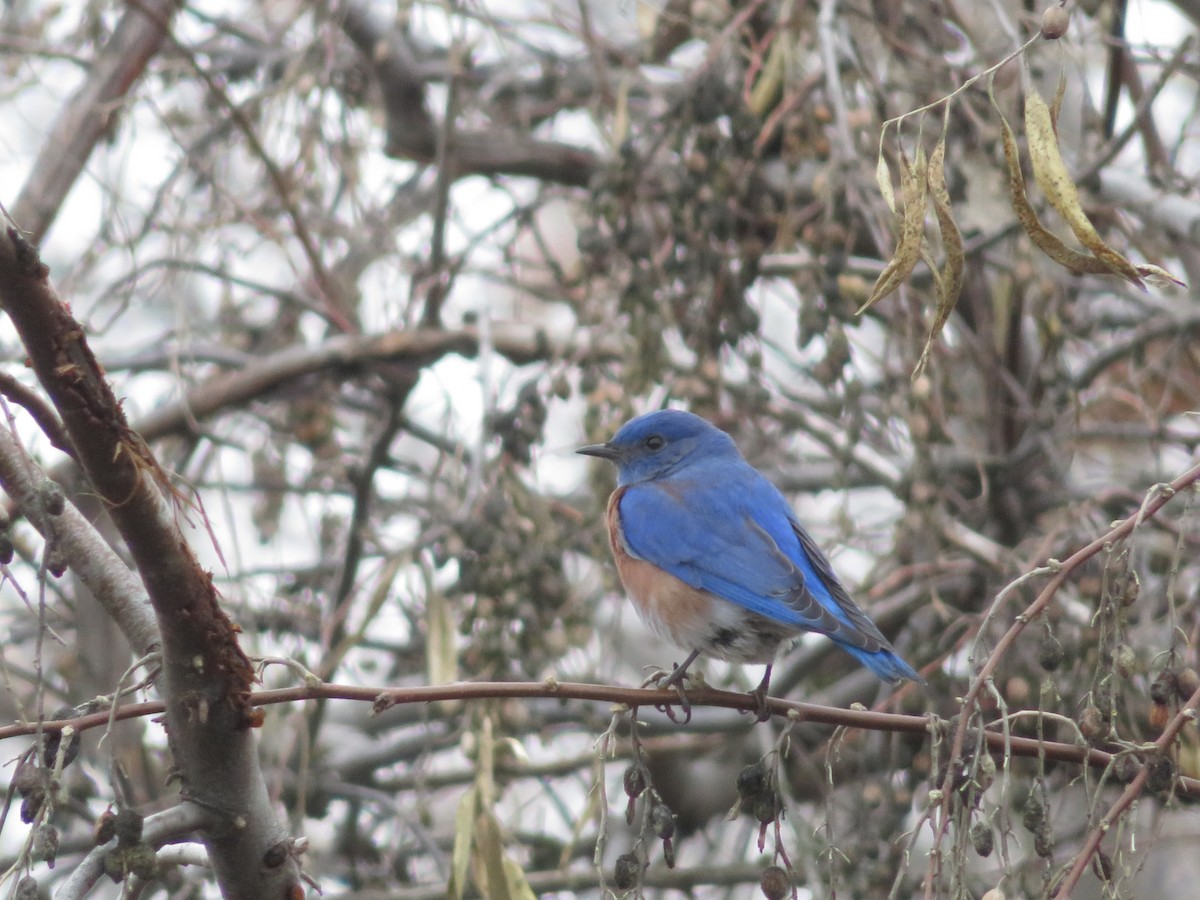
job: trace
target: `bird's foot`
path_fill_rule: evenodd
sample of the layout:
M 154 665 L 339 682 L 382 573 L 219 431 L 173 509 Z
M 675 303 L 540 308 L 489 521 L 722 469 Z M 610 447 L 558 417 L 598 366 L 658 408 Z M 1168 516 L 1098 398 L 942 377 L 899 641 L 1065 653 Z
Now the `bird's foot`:
M 678 705 L 684 714 L 682 720 L 676 717 L 674 705 L 664 704 L 656 708 L 664 712 L 672 722 L 679 724 L 685 724 L 690 721 L 692 714 L 691 705 L 683 687 L 683 683 L 687 675 L 688 668 L 698 655 L 698 651 L 693 651 L 682 665 L 675 665 L 671 672 L 667 673 L 661 670 L 657 670 L 644 680 L 641 688 L 652 687 L 663 690 L 670 689 L 674 691 L 678 699 Z
M 772 714 L 767 705 L 768 696 L 767 692 L 768 690 L 772 667 L 768 665 L 763 678 L 759 685 L 748 693 L 755 701 L 755 713 L 757 722 L 764 722 L 769 720 Z
M 657 705 L 656 709 L 664 712 L 671 721 L 678 724 L 685 724 L 689 722 L 692 714 L 690 702 L 682 685 L 681 669 L 677 667 L 670 673 L 665 672 L 660 669 L 655 671 L 642 682 L 641 688 L 672 689 L 678 699 L 678 706 L 683 712 L 683 718 L 677 718 L 675 706 L 669 703 Z

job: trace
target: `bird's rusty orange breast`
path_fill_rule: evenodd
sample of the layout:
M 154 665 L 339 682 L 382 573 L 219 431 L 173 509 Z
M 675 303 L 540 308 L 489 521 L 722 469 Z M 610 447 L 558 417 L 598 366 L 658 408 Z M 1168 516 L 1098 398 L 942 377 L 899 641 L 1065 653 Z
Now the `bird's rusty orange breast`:
M 609 499 L 606 515 L 611 548 L 620 580 L 639 615 L 646 624 L 663 637 L 682 646 L 696 646 L 696 636 L 706 631 L 713 614 L 713 596 L 707 592 L 694 588 L 649 562 L 632 556 L 626 546 L 621 528 L 619 502 L 626 488 L 618 488 Z

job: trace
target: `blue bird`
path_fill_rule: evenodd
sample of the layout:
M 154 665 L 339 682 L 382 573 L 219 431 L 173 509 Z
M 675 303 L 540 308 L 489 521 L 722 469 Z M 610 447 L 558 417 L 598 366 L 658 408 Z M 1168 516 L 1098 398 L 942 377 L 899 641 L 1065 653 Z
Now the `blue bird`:
M 691 653 L 664 683 L 677 686 L 688 666 L 701 654 L 736 662 L 767 664 L 766 675 L 754 693 L 762 704 L 779 648 L 807 630 L 826 635 L 882 679 L 924 681 L 896 652 L 841 584 L 828 560 L 799 521 L 781 492 L 743 458 L 730 436 L 694 414 L 668 409 L 632 418 L 609 442 L 578 448 L 579 453 L 613 461 L 618 468 L 618 485 L 608 501 L 607 520 L 610 542 L 619 577 L 643 621 L 655 632 Z

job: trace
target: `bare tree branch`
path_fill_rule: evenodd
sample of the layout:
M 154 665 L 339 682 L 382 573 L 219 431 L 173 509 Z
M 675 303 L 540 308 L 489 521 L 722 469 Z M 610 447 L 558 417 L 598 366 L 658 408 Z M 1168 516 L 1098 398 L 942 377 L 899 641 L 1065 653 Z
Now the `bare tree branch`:
M 35 245 L 39 244 L 54 220 L 65 198 L 83 170 L 95 146 L 113 127 L 128 93 L 162 45 L 168 25 L 181 5 L 177 0 L 140 0 L 129 5 L 100 54 L 96 64 L 72 99 L 63 109 L 47 137 L 30 176 L 10 211 L 11 216 Z
M 248 701 L 254 672 L 237 642 L 236 630 L 220 606 L 210 575 L 201 569 L 159 489 L 170 485 L 142 438 L 131 430 L 79 326 L 49 286 L 47 267 L 16 228 L 10 227 L 0 245 L 0 301 L 22 338 L 36 374 L 58 410 L 81 465 L 94 489 L 103 499 L 134 560 L 158 619 L 163 659 L 161 690 L 167 702 L 167 721 L 173 754 L 188 798 L 220 816 L 221 826 L 204 833 L 218 880 L 226 897 L 282 896 L 298 882 L 298 869 L 290 854 L 269 853 L 287 837 L 275 814 L 260 773 Z
M 385 151 L 388 155 L 424 163 L 433 163 L 437 151 L 437 131 L 445 126 L 435 122 L 427 107 L 424 83 L 413 51 L 402 33 L 377 21 L 366 3 L 353 0 L 343 5 L 342 27 L 373 67 L 383 95 L 387 119 Z M 446 154 L 455 179 L 468 175 L 522 175 L 567 185 L 586 186 L 600 166 L 600 161 L 589 151 L 556 142 L 539 140 L 514 132 L 482 132 L 456 128 Z
M 57 543 L 71 568 L 119 626 L 137 657 L 145 656 L 157 647 L 159 642 L 158 627 L 144 590 L 135 573 L 131 571 L 69 500 L 60 514 L 51 517 L 39 498 L 50 480 L 17 443 L 8 429 L 0 427 L 0 483 L 17 508 L 47 540 Z

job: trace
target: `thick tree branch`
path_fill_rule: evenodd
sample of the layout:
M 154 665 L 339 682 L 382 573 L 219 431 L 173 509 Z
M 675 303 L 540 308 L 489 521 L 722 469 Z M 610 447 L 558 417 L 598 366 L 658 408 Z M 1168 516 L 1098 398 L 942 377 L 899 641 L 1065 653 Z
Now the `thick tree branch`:
M 167 703 L 167 723 L 175 762 L 187 797 L 221 816 L 222 825 L 204 834 L 217 878 L 226 897 L 281 898 L 299 883 L 298 870 L 290 855 L 271 852 L 288 838 L 274 812 L 260 772 L 248 700 L 254 671 L 238 644 L 235 627 L 222 610 L 210 575 L 201 568 L 160 490 L 171 491 L 169 482 L 142 438 L 130 428 L 78 324 L 50 286 L 47 267 L 16 228 L 9 227 L 0 242 L 0 302 L 17 329 L 34 370 L 61 417 L 79 463 L 125 541 L 154 608 L 162 640 L 163 672 L 159 687 Z

